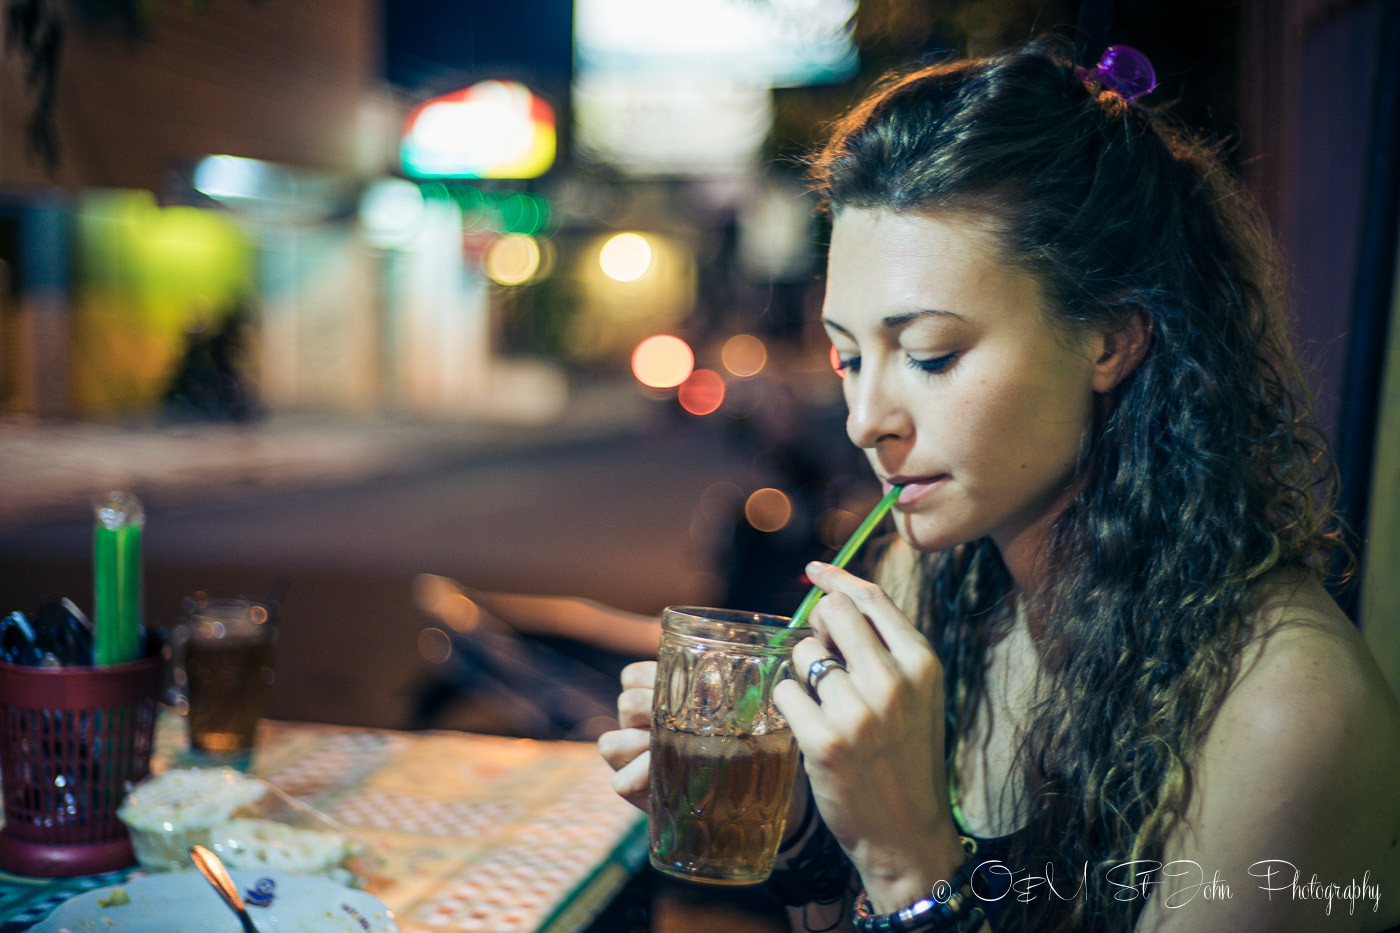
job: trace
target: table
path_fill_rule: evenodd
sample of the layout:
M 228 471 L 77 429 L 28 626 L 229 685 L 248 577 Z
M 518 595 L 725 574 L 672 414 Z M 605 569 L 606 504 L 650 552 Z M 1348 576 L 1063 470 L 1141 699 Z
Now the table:
M 583 929 L 645 862 L 645 818 L 609 789 L 610 770 L 591 744 L 540 741 L 448 732 L 423 733 L 264 721 L 250 770 L 356 831 L 383 861 L 372 892 L 391 908 L 402 933 L 489 931 L 493 933 L 566 933 Z M 122 882 L 131 871 L 77 879 L 39 880 L 0 876 L 0 931 L 25 929 L 74 892 Z M 172 711 L 162 712 L 153 771 L 182 763 L 184 725 Z

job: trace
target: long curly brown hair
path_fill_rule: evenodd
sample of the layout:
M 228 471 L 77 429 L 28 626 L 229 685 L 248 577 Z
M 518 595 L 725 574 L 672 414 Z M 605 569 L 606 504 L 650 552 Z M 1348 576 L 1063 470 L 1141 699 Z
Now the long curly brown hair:
M 998 233 L 1006 261 L 1037 275 L 1051 319 L 1063 328 L 1112 329 L 1141 314 L 1152 330 L 1146 357 L 1098 414 L 1076 470 L 1073 501 L 1057 519 L 1042 561 L 1042 590 L 1022 595 L 1035 626 L 1045 685 L 1020 734 L 1021 809 L 1032 817 L 1017 839 L 1017 860 L 1053 859 L 1088 881 L 1071 899 L 1009 900 L 998 929 L 1126 931 L 1143 904 L 1107 882 L 1107 871 L 1135 859 L 1157 859 L 1191 795 L 1191 760 L 1235 676 L 1263 577 L 1285 567 L 1323 575 L 1336 539 L 1329 496 L 1331 469 L 1320 435 L 1307 421 L 1306 396 L 1290 345 L 1284 292 L 1271 238 L 1258 209 L 1223 165 L 1218 150 L 1159 114 L 1085 78 L 1066 43 L 1046 38 L 992 57 L 939 64 L 888 79 L 842 119 L 809 168 L 814 187 L 829 209 L 979 213 Z M 986 652 L 1010 627 L 1004 605 L 1013 583 L 990 539 L 921 558 L 921 620 L 945 667 L 949 763 L 983 701 Z

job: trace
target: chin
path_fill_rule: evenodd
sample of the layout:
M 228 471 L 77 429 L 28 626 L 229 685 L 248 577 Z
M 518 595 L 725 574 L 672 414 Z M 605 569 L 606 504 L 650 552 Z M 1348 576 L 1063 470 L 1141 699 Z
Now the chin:
M 901 538 L 918 552 L 932 553 L 949 549 L 984 536 L 985 532 L 978 531 L 974 532 L 962 527 L 950 527 L 945 523 L 929 521 L 922 516 L 914 515 L 898 515 L 896 523 L 898 532 Z

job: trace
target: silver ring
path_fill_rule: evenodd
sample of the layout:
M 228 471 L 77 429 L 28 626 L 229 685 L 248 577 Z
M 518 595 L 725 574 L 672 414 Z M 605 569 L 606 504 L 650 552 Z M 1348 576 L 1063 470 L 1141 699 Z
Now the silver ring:
M 806 678 L 809 691 L 812 695 L 816 695 L 818 685 L 823 678 L 834 669 L 846 670 L 845 665 L 835 657 L 827 656 L 814 661 L 809 667 Z

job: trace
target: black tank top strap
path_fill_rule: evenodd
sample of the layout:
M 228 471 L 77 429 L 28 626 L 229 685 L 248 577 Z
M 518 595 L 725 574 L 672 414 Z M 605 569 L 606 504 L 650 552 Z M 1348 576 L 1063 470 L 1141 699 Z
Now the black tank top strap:
M 974 895 L 982 901 L 988 920 L 993 922 L 1008 900 L 1015 866 L 1010 861 L 1017 833 L 991 837 L 978 836 L 969 830 L 954 788 L 950 785 L 950 807 L 955 825 L 960 835 L 972 843 L 972 857 L 976 863 L 972 881 Z

